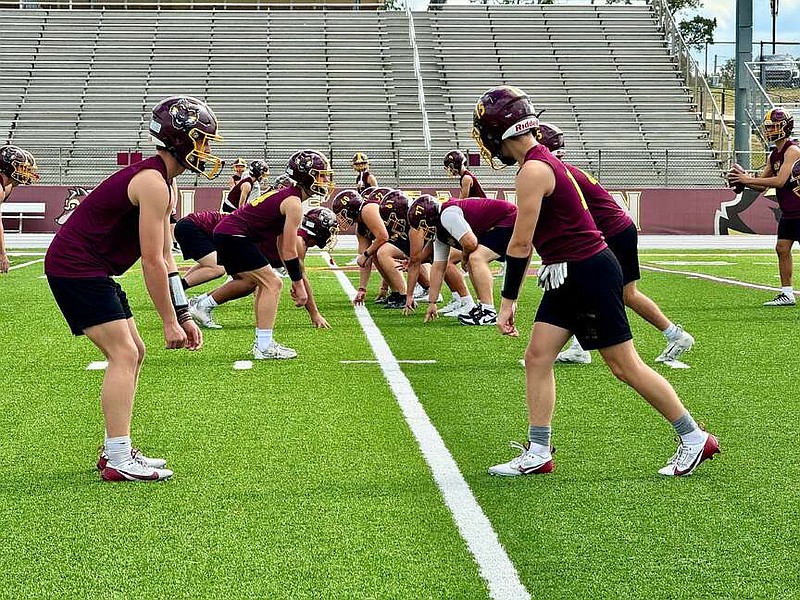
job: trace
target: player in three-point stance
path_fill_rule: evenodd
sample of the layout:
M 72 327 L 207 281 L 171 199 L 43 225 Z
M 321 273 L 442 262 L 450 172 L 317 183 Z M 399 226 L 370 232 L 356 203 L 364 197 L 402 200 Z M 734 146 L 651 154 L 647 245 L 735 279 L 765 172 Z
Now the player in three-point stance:
M 518 212 L 506 257 L 507 265 L 497 326 L 504 335 L 518 336 L 515 324 L 516 302 L 535 247 L 543 262 L 538 281 L 544 291 L 525 354 L 526 386 L 529 424 L 527 444 L 519 445 L 520 455 L 510 461 L 489 468 L 490 474 L 512 476 L 551 472 L 554 466 L 550 443 L 556 390 L 553 367 L 556 356 L 571 334 L 575 334 L 585 349 L 597 349 L 615 376 L 633 388 L 672 424 L 681 441 L 676 452 L 658 473 L 669 476 L 687 475 L 720 450 L 717 439 L 698 426 L 667 381 L 643 362 L 635 350 L 623 303 L 622 274 L 618 261 L 608 248 L 590 215 L 580 189 L 562 162 L 536 141 L 533 132 L 539 124 L 533 104 L 523 91 L 510 85 L 489 89 L 477 102 L 473 117 L 473 135 L 484 157 L 494 167 L 497 160 L 506 165 L 519 165 L 515 182 Z

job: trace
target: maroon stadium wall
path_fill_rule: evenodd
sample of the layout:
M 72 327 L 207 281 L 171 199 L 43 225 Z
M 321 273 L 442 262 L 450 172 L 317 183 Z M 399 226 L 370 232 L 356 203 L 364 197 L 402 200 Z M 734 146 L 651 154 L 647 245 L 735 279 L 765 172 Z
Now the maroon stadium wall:
M 767 197 L 748 190 L 737 196 L 731 189 L 647 189 L 610 190 L 616 200 L 628 210 L 643 234 L 682 234 L 723 235 L 741 233 L 776 234 L 779 212 L 773 197 Z M 53 233 L 89 190 L 75 186 L 32 186 L 16 188 L 9 202 L 44 202 L 47 208 L 43 219 L 23 219 L 22 228 L 24 233 Z M 225 191 L 218 188 L 183 188 L 178 204 L 179 216 L 193 211 L 218 209 Z M 427 193 L 445 198 L 457 191 L 422 187 L 406 189 L 410 196 Z M 16 230 L 19 220 L 4 210 L 3 225 L 8 229 Z M 496 197 L 514 200 L 514 194 L 500 189 L 486 192 Z

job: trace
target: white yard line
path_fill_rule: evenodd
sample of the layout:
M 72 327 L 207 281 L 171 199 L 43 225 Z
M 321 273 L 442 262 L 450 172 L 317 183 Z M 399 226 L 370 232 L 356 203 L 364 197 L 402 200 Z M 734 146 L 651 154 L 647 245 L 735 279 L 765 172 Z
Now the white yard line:
M 376 360 L 340 360 L 339 362 L 342 364 L 380 364 L 380 361 Z M 399 364 L 436 364 L 437 360 L 397 360 L 396 362 Z
M 364 306 L 356 306 L 355 313 L 388 383 L 418 444 L 458 528 L 478 566 L 481 577 L 486 581 L 491 597 L 498 600 L 529 599 L 530 595 L 520 580 L 517 571 L 500 542 L 490 522 L 481 508 L 438 431 L 431 422 L 417 396 L 380 331 Z M 336 272 L 336 276 L 349 298 L 353 298 L 357 292 L 343 272 Z M 328 259 L 327 253 L 322 253 L 324 258 Z
M 780 292 L 781 288 L 777 287 L 751 283 L 733 279 L 714 276 L 695 272 L 655 267 L 647 265 L 641 265 L 641 268 L 650 271 L 682 275 L 724 284 L 732 285 L 754 289 L 769 291 Z M 800 295 L 800 292 L 795 292 L 795 295 Z
M 40 258 L 42 259 L 39 259 L 27 262 L 17 265 L 11 266 L 9 270 L 13 270 L 25 267 L 34 264 L 39 263 L 44 261 L 44 258 Z

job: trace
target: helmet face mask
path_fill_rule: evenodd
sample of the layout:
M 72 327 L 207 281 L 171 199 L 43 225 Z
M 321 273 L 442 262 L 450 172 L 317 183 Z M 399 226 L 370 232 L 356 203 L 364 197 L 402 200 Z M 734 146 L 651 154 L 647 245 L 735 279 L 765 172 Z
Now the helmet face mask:
M 15 145 L 7 145 L 0 147 L 0 171 L 9 178 L 11 186 L 31 184 L 39 179 L 38 171 L 38 167 L 34 158 L 31 153 Z
M 449 175 L 454 177 L 459 176 L 463 167 L 466 166 L 467 159 L 463 152 L 459 150 L 453 150 L 448 152 L 444 158 L 444 166 L 445 170 Z
M 500 86 L 491 89 L 484 93 L 476 104 L 473 115 L 473 125 L 472 136 L 479 148 L 482 156 L 494 170 L 498 170 L 517 163 L 516 159 L 502 153 L 502 144 L 504 140 L 530 132 L 538 126 L 538 120 L 534 106 L 527 94 L 518 88 L 511 86 Z
M 367 171 L 369 167 L 369 162 L 368 157 L 365 153 L 361 152 L 357 152 L 352 158 L 351 162 L 353 168 L 356 172 L 361 173 Z
M 564 136 L 562 131 L 556 126 L 544 122 L 540 122 L 538 127 L 535 131 L 535 137 L 537 141 L 546 147 L 557 157 L 561 159 L 565 156 L 564 143 Z
M 790 136 L 793 130 L 794 118 L 792 114 L 784 108 L 776 107 L 771 109 L 765 114 L 762 125 L 762 131 L 766 141 L 774 143 Z
M 157 145 L 164 148 L 183 166 L 211 180 L 218 176 L 224 165 L 224 161 L 211 153 L 211 142 L 220 142 L 224 139 L 219 135 L 217 121 L 213 111 L 201 100 L 187 96 L 176 96 L 162 100 L 153 109 L 149 130 Z
M 304 215 L 301 224 L 301 229 L 306 232 L 323 251 L 327 251 L 333 249 L 337 241 L 339 229 L 337 222 L 337 216 L 330 209 L 323 207 L 316 207 L 308 210 Z

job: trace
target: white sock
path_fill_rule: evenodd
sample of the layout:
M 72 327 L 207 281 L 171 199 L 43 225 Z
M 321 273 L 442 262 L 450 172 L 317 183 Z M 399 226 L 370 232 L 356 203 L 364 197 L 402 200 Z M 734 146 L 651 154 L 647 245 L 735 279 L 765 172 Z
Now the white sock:
M 794 298 L 794 293 L 792 285 L 787 287 L 782 287 L 782 292 L 786 295 L 791 298 Z
M 273 329 L 260 329 L 256 328 L 256 342 L 258 347 L 263 350 L 267 348 L 272 343 L 273 339 Z
M 451 293 L 452 297 L 452 301 L 455 302 L 459 302 L 460 300 L 460 296 L 457 292 L 453 292 Z
M 699 427 L 695 427 L 692 432 L 681 436 L 680 437 L 683 443 L 695 445 L 702 443 L 704 440 L 704 433 Z
M 671 321 L 668 327 L 662 331 L 663 336 L 668 340 L 672 340 L 679 336 L 679 328 L 673 323 Z
M 480 303 L 483 310 L 488 311 L 496 312 L 496 310 L 493 304 Z
M 577 337 L 573 336 L 571 346 L 570 344 L 570 349 L 576 350 L 582 352 L 583 348 L 582 347 L 577 339 Z
M 105 450 L 108 456 L 109 463 L 113 465 L 120 465 L 130 460 L 131 460 L 131 440 L 130 436 L 120 436 L 122 437 L 108 438 L 105 439 Z
M 550 454 L 550 450 L 549 446 L 532 442 L 529 442 L 529 450 L 535 454 L 541 456 L 545 456 Z
M 466 294 L 468 295 L 460 298 L 462 308 L 471 309 L 475 306 L 474 300 L 470 294 Z
M 197 305 L 202 308 L 213 308 L 218 306 L 218 303 L 214 300 L 213 296 L 205 294 L 204 297 L 200 297 L 198 300 Z

